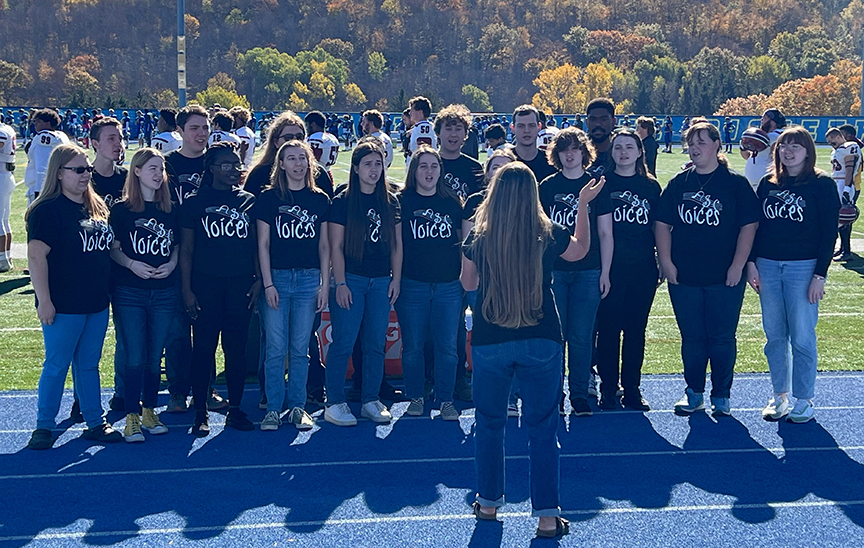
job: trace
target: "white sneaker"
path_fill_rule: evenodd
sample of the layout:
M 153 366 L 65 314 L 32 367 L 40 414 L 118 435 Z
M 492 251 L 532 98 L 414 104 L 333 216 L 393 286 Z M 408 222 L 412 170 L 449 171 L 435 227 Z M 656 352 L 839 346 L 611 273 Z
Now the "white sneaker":
M 281 423 L 281 419 L 278 412 L 274 411 L 269 411 L 265 416 L 260 425 L 260 429 L 263 431 L 277 431 Z
M 423 415 L 424 409 L 424 403 L 425 403 L 423 398 L 413 398 L 409 404 L 406 410 L 406 414 L 410 416 L 419 416 Z
M 814 418 L 815 411 L 811 403 L 805 399 L 798 399 L 796 402 L 794 407 L 787 417 L 787 421 L 799 424 L 805 423 Z
M 357 419 L 352 413 L 347 403 L 345 402 L 339 404 L 327 406 L 324 415 L 324 419 L 329 422 L 338 426 L 355 426 L 357 423 Z
M 295 425 L 296 428 L 303 431 L 312 429 L 314 427 L 315 423 L 314 419 L 302 408 L 298 406 L 293 408 L 289 416 L 289 422 Z
M 762 418 L 767 421 L 779 421 L 790 413 L 791 407 L 787 397 L 775 394 L 762 411 Z
M 379 401 L 375 400 L 364 404 L 361 408 L 361 416 L 377 423 L 388 423 L 392 420 L 392 416 L 386 406 Z

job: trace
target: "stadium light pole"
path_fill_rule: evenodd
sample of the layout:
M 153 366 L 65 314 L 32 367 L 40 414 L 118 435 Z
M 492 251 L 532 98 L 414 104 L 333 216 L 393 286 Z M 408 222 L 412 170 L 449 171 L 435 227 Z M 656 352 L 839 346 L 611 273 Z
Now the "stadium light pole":
M 186 85 L 186 54 L 185 19 L 185 0 L 178 0 L 177 22 L 178 26 L 177 33 L 177 68 L 178 90 L 178 104 L 179 108 L 185 107 L 187 102 Z

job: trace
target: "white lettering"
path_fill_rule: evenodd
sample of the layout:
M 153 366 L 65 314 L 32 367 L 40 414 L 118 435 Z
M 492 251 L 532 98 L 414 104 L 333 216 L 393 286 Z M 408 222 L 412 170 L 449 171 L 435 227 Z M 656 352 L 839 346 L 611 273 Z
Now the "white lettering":
M 414 240 L 420 240 L 428 238 L 434 238 L 447 239 L 451 237 L 452 233 L 452 226 L 450 222 L 445 221 L 420 223 L 418 218 L 413 218 L 410 223 L 412 234 Z
M 244 239 L 248 237 L 248 223 L 242 218 L 232 219 L 219 215 L 215 219 L 211 219 L 210 215 L 206 215 L 201 219 L 202 225 L 208 238 L 210 239 L 222 237 L 236 237 L 240 239 Z
M 317 236 L 314 222 L 304 222 L 291 218 L 290 224 L 283 222 L 283 215 L 278 215 L 276 219 L 276 230 L 277 234 L 280 239 L 313 239 Z

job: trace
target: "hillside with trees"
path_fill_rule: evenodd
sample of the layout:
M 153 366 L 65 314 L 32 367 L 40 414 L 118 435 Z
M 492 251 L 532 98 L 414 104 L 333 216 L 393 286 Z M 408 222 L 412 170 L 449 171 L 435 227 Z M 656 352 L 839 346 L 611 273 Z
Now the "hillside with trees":
M 558 113 L 583 111 L 585 103 L 595 96 L 611 96 L 625 113 L 755 114 L 768 102 L 793 115 L 858 114 L 864 3 L 858 0 L 474 0 L 190 0 L 186 3 L 187 61 L 189 97 L 203 102 L 246 103 L 257 109 L 297 109 L 354 110 L 374 106 L 383 110 L 401 110 L 413 94 L 425 94 L 437 105 L 462 101 L 475 111 L 508 110 L 525 101 Z M 11 39 L 0 42 L 0 104 L 126 107 L 155 107 L 176 104 L 176 2 L 163 0 L 0 0 L 0 34 Z

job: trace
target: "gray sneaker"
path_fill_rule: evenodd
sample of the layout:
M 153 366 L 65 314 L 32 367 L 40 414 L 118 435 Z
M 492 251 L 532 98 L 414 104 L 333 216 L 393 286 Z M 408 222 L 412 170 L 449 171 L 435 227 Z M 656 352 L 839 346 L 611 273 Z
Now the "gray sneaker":
M 684 396 L 675 404 L 674 409 L 675 413 L 681 415 L 689 415 L 698 410 L 705 409 L 703 393 L 695 393 L 692 389 L 687 388 Z
M 281 425 L 281 421 L 279 413 L 275 411 L 269 411 L 265 416 L 263 420 L 260 425 L 260 429 L 263 431 L 274 431 L 278 430 L 279 426 Z
M 719 416 L 731 416 L 730 398 L 711 397 L 712 411 L 712 415 L 716 417 Z
M 442 402 L 440 409 L 440 415 L 442 420 L 447 421 L 456 421 L 459 419 L 460 415 L 458 411 L 454 406 L 453 402 Z
M 424 409 L 424 398 L 412 398 L 406 410 L 406 414 L 410 416 L 419 416 L 423 415 Z
M 815 411 L 811 403 L 805 399 L 798 399 L 795 404 L 792 410 L 787 417 L 787 421 L 799 424 L 803 424 L 813 419 L 815 415 Z
M 315 423 L 314 419 L 301 407 L 294 407 L 291 411 L 289 417 L 289 422 L 295 425 L 296 428 L 303 431 L 312 429 L 314 427 Z

